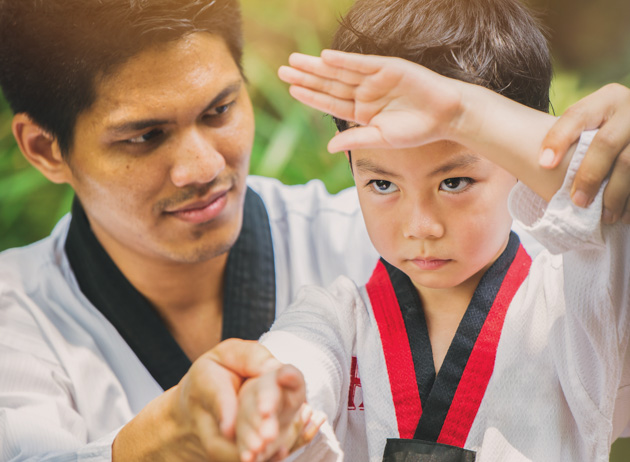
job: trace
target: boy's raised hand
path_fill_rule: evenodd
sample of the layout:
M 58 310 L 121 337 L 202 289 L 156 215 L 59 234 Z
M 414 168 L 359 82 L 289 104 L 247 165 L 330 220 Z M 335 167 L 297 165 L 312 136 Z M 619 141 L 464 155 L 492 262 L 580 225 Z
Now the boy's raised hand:
M 402 59 L 324 50 L 319 58 L 297 53 L 290 55 L 289 66 L 280 67 L 279 78 L 291 84 L 290 94 L 303 103 L 341 119 L 354 122 L 359 126 L 339 133 L 328 144 L 329 151 L 335 152 L 361 148 L 401 148 L 412 147 L 451 137 L 451 129 L 455 129 L 462 111 L 462 82 L 444 77 L 418 65 Z
M 283 459 L 296 449 L 312 440 L 324 421 L 323 415 L 319 414 L 314 415 L 311 409 L 305 402 L 306 393 L 303 375 L 295 367 L 288 365 L 279 365 L 279 367 L 261 376 L 247 380 L 240 390 L 236 426 L 236 441 L 239 454 L 242 462 L 274 461 Z

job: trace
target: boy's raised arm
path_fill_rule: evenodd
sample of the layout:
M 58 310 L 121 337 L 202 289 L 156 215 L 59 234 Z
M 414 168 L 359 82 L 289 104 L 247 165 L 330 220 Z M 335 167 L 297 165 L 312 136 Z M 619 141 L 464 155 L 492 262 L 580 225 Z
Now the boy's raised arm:
M 537 158 L 543 139 L 556 120 L 553 116 L 524 106 L 482 87 L 444 77 L 421 66 L 398 58 L 353 54 L 325 49 L 319 58 L 294 53 L 290 59 L 290 67 L 281 67 L 279 77 L 292 85 L 290 92 L 299 101 L 337 117 L 360 125 L 338 134 L 329 142 L 329 151 L 337 151 L 367 148 L 402 148 L 422 145 L 441 140 L 450 140 L 463 145 L 509 171 L 548 201 L 561 186 L 571 156 L 566 156 L 559 168 L 550 170 L 541 167 Z

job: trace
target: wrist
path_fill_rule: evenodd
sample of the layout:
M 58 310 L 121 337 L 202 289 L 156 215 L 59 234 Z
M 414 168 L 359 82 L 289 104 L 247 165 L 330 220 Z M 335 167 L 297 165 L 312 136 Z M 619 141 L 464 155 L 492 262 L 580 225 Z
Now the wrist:
M 121 429 L 112 444 L 112 462 L 172 461 L 177 459 L 168 456 L 177 452 L 170 453 L 170 449 L 178 450 L 179 444 L 182 440 L 182 426 L 179 425 L 174 417 L 173 402 L 176 398 L 175 386 L 157 398 L 152 401 Z
M 459 105 L 450 125 L 448 137 L 449 140 L 473 149 L 477 142 L 484 137 L 485 123 L 488 111 L 492 111 L 495 99 L 498 95 L 490 90 L 480 86 L 460 81 L 456 81 L 456 89 L 459 93 Z

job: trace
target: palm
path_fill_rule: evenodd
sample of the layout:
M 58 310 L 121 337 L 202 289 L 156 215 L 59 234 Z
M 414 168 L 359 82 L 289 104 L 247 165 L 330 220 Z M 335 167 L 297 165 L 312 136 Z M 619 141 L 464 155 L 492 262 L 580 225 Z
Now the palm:
M 334 151 L 361 148 L 401 148 L 421 145 L 448 137 L 450 127 L 457 115 L 460 104 L 460 95 L 454 82 L 413 63 L 401 59 L 349 54 L 338 52 L 328 53 L 319 58 L 306 57 L 299 55 L 290 63 L 300 71 L 280 74 L 283 79 L 294 85 L 291 90 L 292 95 L 306 104 L 342 119 L 356 123 L 358 127 L 339 134 L 331 141 L 329 148 Z

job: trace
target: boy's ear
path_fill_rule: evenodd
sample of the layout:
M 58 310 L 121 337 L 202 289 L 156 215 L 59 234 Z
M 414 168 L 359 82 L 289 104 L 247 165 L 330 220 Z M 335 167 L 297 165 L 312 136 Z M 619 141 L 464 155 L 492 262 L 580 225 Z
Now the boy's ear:
M 19 147 L 25 158 L 49 180 L 55 183 L 68 183 L 70 179 L 71 173 L 68 165 L 62 155 L 58 144 L 52 135 L 35 122 L 26 113 L 19 113 L 14 116 L 12 124 L 12 131 Z
M 349 164 L 350 170 L 353 176 L 354 176 L 354 172 L 353 168 L 352 161 L 351 151 L 347 150 L 343 152 L 344 153 L 347 159 Z

